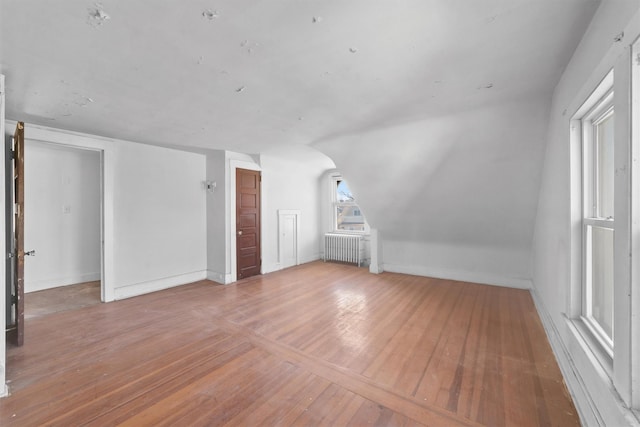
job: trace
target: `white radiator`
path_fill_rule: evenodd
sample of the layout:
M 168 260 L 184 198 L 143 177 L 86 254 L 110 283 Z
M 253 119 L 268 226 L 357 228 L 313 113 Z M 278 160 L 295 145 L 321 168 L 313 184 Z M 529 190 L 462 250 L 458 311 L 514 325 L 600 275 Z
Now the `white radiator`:
M 359 268 L 361 261 L 362 236 L 358 235 L 354 235 L 334 233 L 327 233 L 324 237 L 324 261 L 338 261 L 357 264 Z

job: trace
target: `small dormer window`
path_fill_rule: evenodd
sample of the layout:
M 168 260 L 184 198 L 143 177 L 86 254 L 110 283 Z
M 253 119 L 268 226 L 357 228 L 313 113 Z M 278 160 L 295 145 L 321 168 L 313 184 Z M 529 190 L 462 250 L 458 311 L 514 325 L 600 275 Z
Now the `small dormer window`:
M 348 231 L 363 232 L 367 230 L 366 220 L 351 191 L 346 181 L 340 177 L 334 177 L 333 183 L 335 191 L 333 195 L 334 230 L 348 232 Z

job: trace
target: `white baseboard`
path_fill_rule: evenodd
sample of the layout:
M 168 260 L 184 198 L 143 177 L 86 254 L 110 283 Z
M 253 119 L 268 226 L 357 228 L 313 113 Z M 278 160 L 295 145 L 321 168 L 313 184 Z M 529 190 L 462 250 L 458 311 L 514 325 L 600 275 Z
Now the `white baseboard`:
M 281 270 L 282 268 L 280 263 L 274 263 L 272 264 L 263 264 L 263 268 L 261 272 L 261 274 L 266 274 Z
M 210 270 L 207 270 L 206 278 L 217 283 L 223 284 L 227 284 L 231 283 L 231 274 L 227 274 L 214 271 Z
M 5 356 L 4 352 L 0 358 L 0 378 L 3 378 L 0 382 L 0 398 L 5 397 L 9 395 L 9 389 L 8 384 L 5 383 L 6 379 L 5 370 L 6 372 Z
M 375 274 L 379 274 L 385 271 L 383 265 L 379 264 L 378 265 L 374 264 L 370 264 L 369 267 L 369 269 L 370 273 Z
M 35 281 L 25 281 L 25 291 L 26 293 L 59 287 L 83 283 L 88 282 L 101 280 L 101 276 L 99 272 L 94 273 L 80 274 L 68 277 Z
M 199 271 L 150 281 L 121 287 L 115 289 L 115 300 L 119 300 L 141 295 L 169 288 L 189 283 L 207 279 L 207 271 L 205 270 Z
M 577 410 L 583 426 L 627 426 L 636 427 L 640 426 L 640 422 L 624 404 L 615 390 L 610 380 L 582 339 L 578 338 L 579 334 L 567 319 L 569 342 L 565 342 L 534 287 L 530 291 L 535 305 L 550 344 Z
M 384 263 L 382 267 L 384 271 L 429 277 L 450 280 L 507 287 L 521 289 L 529 289 L 533 286 L 531 279 L 514 278 L 486 273 L 462 271 L 449 270 L 419 266 L 415 266 Z
M 299 260 L 299 264 L 304 264 L 316 261 L 323 259 L 322 258 L 320 253 L 316 253 L 309 256 L 303 257 Z
M 294 267 L 295 265 L 288 266 L 284 268 L 281 263 L 274 263 L 269 265 L 266 265 L 262 273 L 263 274 L 267 274 L 273 272 L 282 270 L 286 268 Z M 316 261 L 321 259 L 319 254 L 317 252 L 316 254 L 306 257 L 300 259 L 297 265 L 300 265 Z

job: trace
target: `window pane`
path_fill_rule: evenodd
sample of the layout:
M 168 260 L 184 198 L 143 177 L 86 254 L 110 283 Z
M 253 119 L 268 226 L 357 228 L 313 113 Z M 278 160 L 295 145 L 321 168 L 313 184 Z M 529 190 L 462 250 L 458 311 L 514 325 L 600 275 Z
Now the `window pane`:
M 611 114 L 596 125 L 596 148 L 597 176 L 596 180 L 597 192 L 597 216 L 601 218 L 613 218 L 614 213 L 614 125 L 613 114 Z
M 365 219 L 360 212 L 360 208 L 356 205 L 337 205 L 336 208 L 337 230 L 352 231 L 365 231 Z
M 342 180 L 337 181 L 337 187 L 336 200 L 339 202 L 353 202 L 355 199 L 352 194 L 351 191 L 347 185 L 346 181 Z
M 588 309 L 590 315 L 600 326 L 607 336 L 611 339 L 613 338 L 613 290 L 614 268 L 613 270 L 614 230 L 600 227 L 589 227 L 591 234 L 591 277 L 590 290 L 591 296 Z

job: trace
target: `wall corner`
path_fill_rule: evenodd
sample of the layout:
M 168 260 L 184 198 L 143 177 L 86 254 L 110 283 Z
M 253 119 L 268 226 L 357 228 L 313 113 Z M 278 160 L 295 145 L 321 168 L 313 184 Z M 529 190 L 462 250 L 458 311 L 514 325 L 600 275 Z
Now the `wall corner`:
M 379 274 L 384 271 L 383 264 L 383 257 L 382 242 L 381 235 L 378 229 L 370 228 L 370 260 L 369 271 L 374 274 Z

